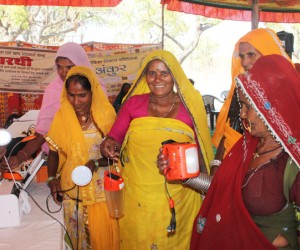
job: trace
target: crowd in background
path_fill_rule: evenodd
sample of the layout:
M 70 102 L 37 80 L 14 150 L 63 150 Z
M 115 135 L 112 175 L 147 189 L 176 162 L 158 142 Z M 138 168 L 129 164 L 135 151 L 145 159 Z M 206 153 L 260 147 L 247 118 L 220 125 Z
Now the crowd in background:
M 109 102 L 104 84 L 98 78 L 84 50 L 77 43 L 67 43 L 61 46 L 56 56 L 57 77 L 47 86 L 36 126 L 35 139 L 29 142 L 13 156 L 7 160 L 11 168 L 16 169 L 21 162 L 28 160 L 41 150 L 47 153 L 48 178 L 47 183 L 54 200 L 59 205 L 63 206 L 65 226 L 67 230 L 66 243 L 72 249 L 193 249 L 243 249 L 299 249 L 300 235 L 300 154 L 298 120 L 300 109 L 300 75 L 274 30 L 260 28 L 247 33 L 237 41 L 232 58 L 232 84 L 228 95 L 218 117 L 213 137 L 207 122 L 207 116 L 201 94 L 194 87 L 193 80 L 188 78 L 174 55 L 166 50 L 158 50 L 150 53 L 144 60 L 132 84 L 124 83 L 114 103 Z M 167 180 L 165 175 L 173 169 L 161 148 L 165 143 L 196 144 L 200 175 L 190 179 Z M 104 187 L 104 174 L 112 165 L 117 166 L 125 182 L 125 215 L 118 219 L 110 217 Z M 92 181 L 83 186 L 75 186 L 71 177 L 73 170 L 80 165 L 86 166 L 91 171 Z M 203 191 L 203 176 L 210 177 L 207 190 Z M 1 171 L 8 171 L 7 161 L 1 160 Z M 2 159 L 7 149 L 1 148 L 0 155 Z M 217 150 L 214 156 L 213 144 Z

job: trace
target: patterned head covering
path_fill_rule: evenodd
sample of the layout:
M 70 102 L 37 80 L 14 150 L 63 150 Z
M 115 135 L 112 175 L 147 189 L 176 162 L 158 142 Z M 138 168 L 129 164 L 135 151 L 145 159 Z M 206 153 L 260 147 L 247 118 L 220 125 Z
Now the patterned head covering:
M 264 56 L 258 59 L 254 66 L 249 72 L 239 76 L 236 79 L 237 84 L 242 90 L 277 141 L 281 143 L 285 150 L 295 162 L 300 167 L 300 133 L 299 126 L 300 120 L 299 116 L 300 112 L 300 76 L 290 62 L 283 57 L 278 55 L 270 55 L 268 56 Z
M 227 98 L 223 105 L 218 117 L 216 126 L 216 130 L 213 137 L 213 144 L 217 147 L 224 134 L 225 126 L 228 118 L 228 114 L 230 107 L 235 88 L 235 83 L 234 78 L 240 74 L 244 72 L 244 70 L 241 64 L 241 60 L 239 56 L 239 45 L 244 42 L 248 43 L 261 53 L 263 56 L 268 55 L 275 54 L 280 55 L 284 57 L 292 63 L 291 59 L 289 57 L 286 53 L 279 38 L 273 30 L 266 28 L 259 28 L 249 32 L 239 39 L 235 45 L 232 58 L 232 84 Z

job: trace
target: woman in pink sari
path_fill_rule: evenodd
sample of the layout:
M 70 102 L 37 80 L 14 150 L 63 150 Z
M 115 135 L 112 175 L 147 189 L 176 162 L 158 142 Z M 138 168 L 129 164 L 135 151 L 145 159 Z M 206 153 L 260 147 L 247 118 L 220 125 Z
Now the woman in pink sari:
M 49 150 L 47 143 L 45 143 L 44 135 L 48 132 L 49 129 L 55 114 L 60 107 L 60 98 L 64 82 L 66 78 L 68 71 L 74 66 L 85 66 L 93 70 L 95 69 L 91 64 L 87 55 L 85 51 L 79 44 L 72 42 L 68 42 L 61 46 L 58 50 L 55 57 L 55 63 L 57 71 L 57 75 L 53 81 L 46 87 L 44 92 L 42 105 L 37 119 L 36 126 L 35 134 L 36 138 L 33 140 L 28 142 L 24 148 L 18 151 L 17 155 L 10 158 L 10 166 L 14 168 L 18 166 L 22 162 L 27 160 L 35 153 L 41 149 L 48 154 Z M 106 89 L 104 84 L 99 80 L 100 85 L 106 94 Z

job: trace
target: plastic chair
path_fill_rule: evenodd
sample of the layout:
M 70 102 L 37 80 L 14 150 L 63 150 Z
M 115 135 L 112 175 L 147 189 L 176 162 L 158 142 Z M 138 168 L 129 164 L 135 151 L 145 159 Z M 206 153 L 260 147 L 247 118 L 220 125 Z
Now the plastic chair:
M 224 103 L 224 101 L 220 99 L 219 98 L 212 95 L 204 95 L 202 96 L 206 111 L 210 118 L 210 129 L 213 130 L 215 126 L 214 125 L 219 113 L 219 110 L 216 110 L 215 107 L 215 101 L 217 101 L 221 103 Z
M 220 95 L 223 100 L 225 101 L 226 100 L 229 93 L 229 90 L 224 90 L 226 91 L 222 91 Z

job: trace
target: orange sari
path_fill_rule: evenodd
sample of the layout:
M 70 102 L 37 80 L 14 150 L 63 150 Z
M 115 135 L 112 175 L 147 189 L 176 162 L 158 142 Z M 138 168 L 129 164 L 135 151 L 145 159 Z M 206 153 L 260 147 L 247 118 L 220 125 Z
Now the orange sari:
M 216 130 L 212 138 L 213 145 L 217 148 L 224 135 L 225 139 L 224 145 L 225 149 L 225 156 L 236 142 L 238 141 L 241 136 L 242 135 L 230 127 L 228 116 L 229 111 L 231 103 L 235 89 L 235 85 L 234 78 L 245 71 L 241 65 L 241 61 L 239 57 L 239 44 L 243 42 L 249 43 L 263 55 L 269 55 L 273 54 L 282 55 L 292 63 L 292 62 L 282 46 L 282 44 L 280 40 L 274 31 L 270 29 L 259 28 L 251 31 L 239 39 L 235 46 L 232 59 L 232 82 L 230 90 L 227 98 L 220 111 L 216 124 Z

